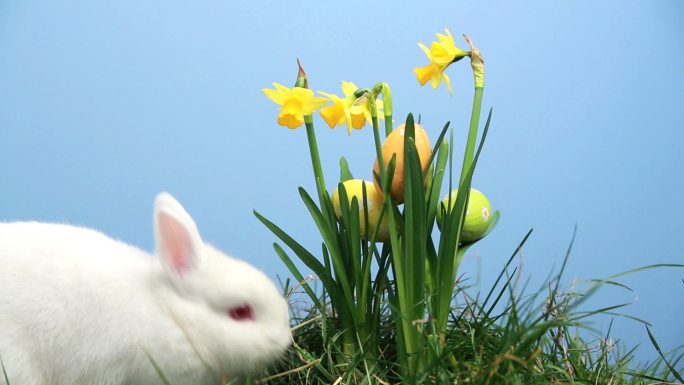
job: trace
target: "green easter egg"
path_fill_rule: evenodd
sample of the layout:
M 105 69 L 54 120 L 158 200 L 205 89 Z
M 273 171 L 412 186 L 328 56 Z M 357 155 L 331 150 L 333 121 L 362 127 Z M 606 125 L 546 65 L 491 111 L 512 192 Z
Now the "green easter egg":
M 489 227 L 489 222 L 493 214 L 491 205 L 486 196 L 476 189 L 471 189 L 466 215 L 460 238 L 461 243 L 467 243 L 475 241 L 483 237 Z M 451 206 L 454 206 L 457 196 L 457 188 L 443 199 L 437 212 L 437 224 L 440 229 L 442 228 L 442 207 L 446 208 L 449 203 L 449 195 L 451 198 Z M 449 210 L 453 209 L 450 206 Z

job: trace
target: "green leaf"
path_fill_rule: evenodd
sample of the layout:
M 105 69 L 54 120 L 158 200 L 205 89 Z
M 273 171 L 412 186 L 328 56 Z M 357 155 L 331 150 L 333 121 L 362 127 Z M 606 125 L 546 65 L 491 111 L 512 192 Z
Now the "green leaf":
M 331 297 L 331 301 L 340 306 L 345 302 L 346 297 L 339 292 L 339 289 L 330 269 L 321 264 L 312 254 L 277 226 L 261 215 L 258 212 L 254 211 L 255 216 L 293 251 L 302 262 L 320 279 L 323 286 Z
M 170 385 L 170 383 L 157 363 L 146 350 L 143 350 L 145 354 L 148 358 L 155 370 L 158 376 L 163 383 L 165 385 Z
M 494 283 L 491 288 L 482 304 L 482 308 L 484 308 L 488 302 L 495 289 L 498 285 L 503 276 L 514 259 L 519 253 L 534 230 L 530 229 L 518 245 L 506 263 L 503 267 Z M 485 318 L 488 318 L 491 312 L 495 306 L 499 299 L 497 299 L 486 314 Z M 498 298 L 500 298 L 503 294 L 503 292 L 499 292 Z M 505 288 L 502 290 L 505 291 Z
M 4 364 L 4 360 L 3 362 L 1 355 L 0 357 L 0 366 L 2 369 L 3 374 L 5 381 L 7 385 L 10 385 L 10 381 L 9 381 L 7 373 Z
M 260 221 L 280 239 L 291 249 L 292 249 L 302 262 L 309 268 L 323 281 L 324 285 L 332 279 L 332 277 L 326 274 L 326 271 L 323 265 L 307 250 L 276 225 L 261 215 L 256 211 L 252 211 L 259 221 Z
M 340 181 L 343 182 L 354 179 L 352 174 L 349 169 L 347 161 L 345 157 L 341 157 L 340 160 Z
M 362 277 L 361 266 L 360 241 L 360 230 L 359 205 L 357 197 L 353 197 L 351 203 L 350 215 L 348 219 L 351 226 L 348 239 L 349 259 L 351 263 L 350 282 L 354 283 L 354 288 L 359 288 L 361 285 L 359 281 Z
M 652 343 L 656 350 L 671 372 L 680 382 L 684 383 L 684 379 L 676 369 L 672 365 L 666 358 L 662 352 L 655 338 L 651 332 L 649 327 L 645 326 L 649 337 Z
M 299 189 L 300 195 L 316 224 L 320 233 L 321 234 L 328 249 L 332 260 L 332 266 L 338 283 L 341 287 L 349 309 L 353 309 L 353 292 L 350 283 L 350 278 L 348 274 L 348 270 L 344 262 L 344 255 L 341 251 L 336 237 L 333 234 L 334 229 L 327 227 L 324 217 L 312 199 L 304 189 L 300 187 Z M 341 203 L 341 207 L 343 210 L 345 205 Z M 339 191 L 341 195 L 345 191 Z
M 415 309 L 411 312 L 420 318 L 424 309 L 418 304 L 423 302 L 424 296 L 425 264 L 427 235 L 426 216 L 426 206 L 424 194 L 423 176 L 417 151 L 413 138 L 408 138 L 406 147 L 405 168 L 405 189 L 406 193 L 405 200 L 405 247 L 406 253 L 405 258 L 407 269 L 408 279 L 412 279 L 411 287 L 411 306 Z M 410 272 L 407 267 L 411 267 Z
M 442 185 L 449 153 L 449 146 L 447 141 L 443 141 L 438 151 L 437 161 L 435 166 L 434 173 L 432 180 L 427 190 L 428 192 L 427 214 L 428 234 L 430 234 L 434 226 L 436 216 L 439 204 Z
M 429 160 L 427 164 L 428 166 L 426 170 L 429 169 L 430 165 L 432 165 L 437 153 L 441 149 L 443 140 L 451 122 L 447 122 L 443 128 L 432 150 Z
M 480 142 L 472 162 L 463 176 L 462 181 L 459 186 L 456 201 L 451 212 L 446 215 L 444 226 L 438 252 L 438 258 L 440 262 L 440 273 L 441 277 L 437 283 L 437 294 L 440 298 L 438 312 L 438 322 L 442 330 L 446 327 L 446 320 L 449 310 L 451 298 L 452 283 L 455 279 L 456 272 L 455 267 L 454 260 L 458 246 L 461 231 L 465 217 L 465 211 L 470 191 L 470 186 L 475 168 L 483 147 L 488 132 L 492 114 L 492 110 L 490 109 Z M 447 207 L 451 207 L 450 203 Z
M 312 301 L 321 312 L 325 312 L 325 308 L 322 305 L 318 297 L 310 286 L 306 279 L 303 276 L 292 260 L 282 248 L 277 243 L 273 243 L 273 246 L 276 252 L 288 268 L 295 278 L 303 288 L 309 296 Z

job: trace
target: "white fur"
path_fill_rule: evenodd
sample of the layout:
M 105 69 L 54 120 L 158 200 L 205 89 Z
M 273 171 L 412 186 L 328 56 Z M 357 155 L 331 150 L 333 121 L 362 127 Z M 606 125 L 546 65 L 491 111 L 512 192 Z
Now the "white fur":
M 291 342 L 287 304 L 274 285 L 263 273 L 244 262 L 228 257 L 202 242 L 193 220 L 173 197 L 163 192 L 155 201 L 155 227 L 158 258 L 93 230 L 65 225 L 32 222 L 0 223 L 0 355 L 11 385 L 109 385 L 162 384 L 149 358 L 156 363 L 171 383 L 185 385 L 216 384 L 223 371 L 230 377 L 257 369 L 279 357 Z M 228 316 L 227 309 L 247 303 L 254 308 L 255 320 L 235 320 Z M 172 226 L 159 226 L 160 217 Z M 6 383 L 0 371 L 0 384 Z

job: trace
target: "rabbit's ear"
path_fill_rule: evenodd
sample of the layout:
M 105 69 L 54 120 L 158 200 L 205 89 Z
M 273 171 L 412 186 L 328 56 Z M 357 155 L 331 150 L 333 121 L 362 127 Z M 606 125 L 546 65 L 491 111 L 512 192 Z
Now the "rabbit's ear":
M 194 272 L 200 261 L 202 246 L 202 241 L 194 221 L 178 202 L 169 193 L 160 193 L 155 199 L 155 237 L 157 254 L 166 268 L 176 276 L 181 277 L 187 273 Z

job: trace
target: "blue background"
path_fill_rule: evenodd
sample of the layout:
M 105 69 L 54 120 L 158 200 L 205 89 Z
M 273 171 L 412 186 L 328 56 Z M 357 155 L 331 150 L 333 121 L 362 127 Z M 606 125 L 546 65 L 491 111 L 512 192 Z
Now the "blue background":
M 277 107 L 260 92 L 274 81 L 290 86 L 296 78 L 295 58 L 300 58 L 309 74 L 311 88 L 339 94 L 341 79 L 367 87 L 384 80 L 392 84 L 397 121 L 410 112 L 419 114 L 433 141 L 446 120 L 452 121 L 459 151 L 464 142 L 472 95 L 472 80 L 467 60 L 448 69 L 456 94 L 451 98 L 443 86 L 436 90 L 418 86 L 411 68 L 427 64 L 417 42 L 429 43 L 437 32 L 449 27 L 461 47 L 467 47 L 459 35 L 467 32 L 485 55 L 487 72 L 484 107 L 494 106 L 493 124 L 474 182 L 503 214 L 497 230 L 470 251 L 461 269 L 479 289 L 488 289 L 502 265 L 529 228 L 536 229 L 522 254 L 523 278 L 530 277 L 530 288 L 541 287 L 552 268 L 558 269 L 576 223 L 579 230 L 564 281 L 598 278 L 650 263 L 682 263 L 684 135 L 684 3 L 676 1 L 601 1 L 359 2 L 299 4 L 295 2 L 123 0 L 114 2 L 5 0 L 0 3 L 0 220 L 34 219 L 87 225 L 151 251 L 151 205 L 154 194 L 165 189 L 177 196 L 195 218 L 206 240 L 276 276 L 289 276 L 270 246 L 276 238 L 253 217 L 252 208 L 262 212 L 315 251 L 320 241 L 295 188 L 314 189 L 305 132 L 276 126 Z M 622 278 L 634 291 L 609 287 L 596 293 L 591 306 L 634 302 L 625 312 L 650 321 L 664 351 L 684 343 L 684 272 L 680 269 L 659 269 Z M 330 189 L 338 175 L 337 159 L 345 154 L 356 177 L 370 179 L 373 159 L 372 132 L 367 128 L 348 137 L 345 128 L 331 130 L 317 117 L 318 139 Z M 642 324 L 618 317 L 612 333 L 630 346 L 642 344 L 636 354 L 643 360 L 656 356 Z M 594 326 L 605 332 L 608 319 L 598 319 Z

